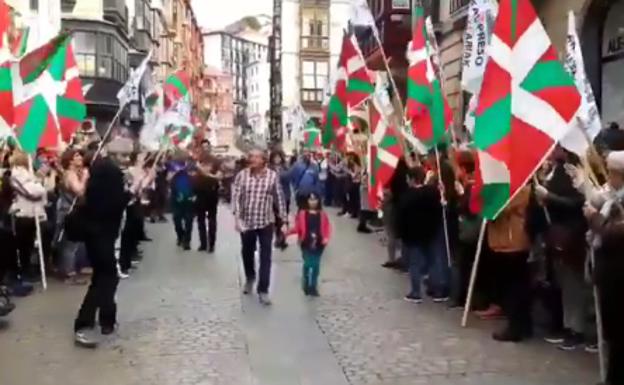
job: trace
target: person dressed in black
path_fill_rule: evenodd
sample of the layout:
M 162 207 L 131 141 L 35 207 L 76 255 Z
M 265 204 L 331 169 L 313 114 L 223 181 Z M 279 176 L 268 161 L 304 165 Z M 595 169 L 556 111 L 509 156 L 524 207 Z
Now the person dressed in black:
M 217 213 L 219 198 L 219 185 L 223 177 L 217 161 L 212 157 L 206 154 L 197 166 L 195 174 L 193 178 L 193 187 L 196 198 L 195 203 L 195 214 L 197 221 L 200 244 L 198 251 L 207 251 L 212 254 L 215 248 L 217 224 Z M 208 222 L 208 231 L 206 231 L 206 219 Z
M 99 310 L 99 324 L 103 335 L 111 334 L 115 331 L 117 310 L 115 300 L 115 295 L 119 279 L 116 265 L 115 252 L 115 242 L 118 236 L 123 213 L 127 203 L 127 196 L 124 190 L 124 179 L 122 171 L 110 158 L 97 158 L 90 166 L 90 176 L 86 189 L 84 205 L 78 209 L 77 215 L 84 224 L 85 231 L 83 235 L 86 246 L 87 256 L 93 269 L 91 283 L 86 294 L 74 324 L 75 342 L 78 346 L 93 348 L 97 346 L 97 339 L 91 333 L 95 326 L 96 314 Z

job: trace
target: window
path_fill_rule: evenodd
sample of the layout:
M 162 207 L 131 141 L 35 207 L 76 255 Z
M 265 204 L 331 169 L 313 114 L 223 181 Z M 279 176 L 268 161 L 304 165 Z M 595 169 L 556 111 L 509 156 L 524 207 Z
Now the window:
M 321 102 L 323 95 L 323 89 L 327 81 L 328 75 L 328 63 L 324 61 L 306 61 L 308 60 L 302 62 L 302 97 L 303 101 L 316 102 Z
M 84 32 L 74 32 L 73 37 L 74 45 L 76 53 L 75 55 L 80 74 L 86 76 L 96 76 L 96 36 L 94 33 Z
M 37 0 L 30 0 L 29 5 L 30 3 L 30 10 L 34 11 L 38 11 L 39 5 L 39 1 Z
M 113 34 L 78 31 L 73 34 L 77 64 L 81 75 L 103 77 L 114 79 L 120 82 L 125 82 L 127 75 L 127 50 Z
M 329 38 L 328 40 L 329 32 L 329 15 L 327 10 L 319 9 L 305 9 L 302 14 L 302 23 L 301 27 L 302 33 L 302 44 L 304 49 L 329 49 Z
M 141 30 L 145 28 L 144 10 L 144 6 L 143 0 L 136 0 L 135 7 L 135 18 L 136 28 Z

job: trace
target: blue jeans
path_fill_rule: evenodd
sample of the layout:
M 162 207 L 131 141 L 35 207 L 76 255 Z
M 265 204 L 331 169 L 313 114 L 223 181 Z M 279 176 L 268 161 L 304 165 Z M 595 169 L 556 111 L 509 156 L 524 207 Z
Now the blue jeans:
M 178 244 L 185 246 L 190 246 L 191 241 L 193 218 L 193 213 L 191 204 L 174 204 L 172 208 L 173 217 L 174 225 L 177 237 Z
M 408 259 L 411 284 L 411 294 L 417 296 L 421 296 L 421 285 L 423 275 L 428 274 L 429 278 L 429 288 L 434 297 L 444 297 L 448 295 L 450 279 L 450 272 L 446 255 L 444 234 L 442 230 L 428 244 L 422 245 L 403 245 L 403 255 Z
M 256 245 L 259 244 L 260 250 L 259 255 L 260 259 L 259 274 L 259 280 L 257 290 L 259 294 L 264 294 L 268 293 L 270 281 L 272 258 L 273 225 L 269 225 L 263 228 L 248 230 L 241 233 L 243 263 L 247 281 L 253 281 L 256 279 L 255 262 L 255 257 Z
M 318 284 L 318 278 L 320 270 L 320 265 L 322 250 L 313 250 L 303 249 L 302 251 L 304 263 L 303 264 L 303 286 L 304 290 L 311 289 L 316 289 Z

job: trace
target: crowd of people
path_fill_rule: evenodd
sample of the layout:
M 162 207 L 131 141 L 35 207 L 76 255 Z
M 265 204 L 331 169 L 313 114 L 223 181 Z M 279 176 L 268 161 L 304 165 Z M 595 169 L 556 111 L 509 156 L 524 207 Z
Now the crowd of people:
M 257 149 L 232 164 L 212 155 L 208 142 L 191 155 L 187 152 L 115 154 L 100 153 L 97 141 L 82 148 L 70 148 L 58 157 L 41 151 L 33 158 L 8 145 L 2 151 L 3 176 L 0 191 L 2 257 L 0 261 L 0 316 L 6 316 L 16 307 L 10 297 L 30 295 L 34 282 L 40 280 L 39 247 L 47 273 L 70 285 L 90 284 L 74 324 L 76 343 L 93 348 L 98 340 L 94 333 L 97 313 L 102 334 L 111 334 L 116 328 L 115 292 L 120 278 L 126 278 L 143 257 L 139 243 L 150 240 L 145 233 L 145 221 L 166 222 L 165 211 L 170 209 L 179 248 L 190 251 L 194 222 L 198 228 L 199 251 L 214 252 L 217 238 L 217 213 L 221 197 L 231 203 L 236 229 L 240 234 L 242 260 L 246 277 L 243 293 L 257 291 L 261 304 L 269 305 L 272 250 L 288 248 L 290 235 L 296 235 L 303 257 L 302 288 L 306 296 L 320 296 L 318 285 L 322 255 L 331 237 L 330 219 L 323 207 L 336 207 L 339 216 L 355 218 L 354 229 L 360 233 L 383 232 L 388 258 L 381 266 L 409 274 L 410 289 L 404 300 L 420 304 L 425 296 L 451 307 L 465 307 L 483 221 L 473 207 L 476 164 L 470 149 L 444 150 L 423 157 L 413 153 L 400 159 L 390 181 L 384 187 L 380 208 L 369 208 L 367 170 L 358 154 L 303 150 L 290 158 L 277 147 L 270 152 Z M 574 155 L 558 147 L 533 180 L 516 194 L 500 215 L 485 228 L 473 300 L 469 305 L 477 318 L 507 320 L 505 328 L 492 335 L 498 341 L 519 342 L 535 335 L 536 326 L 546 329 L 545 340 L 568 352 L 582 347 L 589 352 L 597 352 L 596 318 L 601 318 L 609 348 L 609 384 L 623 384 L 622 366 L 624 341 L 620 326 L 624 320 L 619 295 L 624 292 L 624 261 L 620 258 L 624 237 L 624 153 L 610 127 L 604 136 L 603 159 L 594 158 L 594 166 L 602 161 L 607 174 L 589 178 L 588 166 Z M 594 307 L 593 286 L 599 288 L 599 307 Z M 260 264 L 256 273 L 256 255 Z

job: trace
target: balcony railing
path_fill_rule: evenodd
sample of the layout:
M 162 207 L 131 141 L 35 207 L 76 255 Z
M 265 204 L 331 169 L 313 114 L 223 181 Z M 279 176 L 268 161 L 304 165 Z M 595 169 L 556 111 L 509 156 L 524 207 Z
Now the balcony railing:
M 450 12 L 451 16 L 454 16 L 463 12 L 467 11 L 468 6 L 470 2 L 470 0 L 450 0 Z
M 104 18 L 119 25 L 123 30 L 127 30 L 128 11 L 124 0 L 104 0 L 103 6 L 104 14 Z
M 325 51 L 329 50 L 329 38 L 321 36 L 301 36 L 301 48 L 304 50 Z

